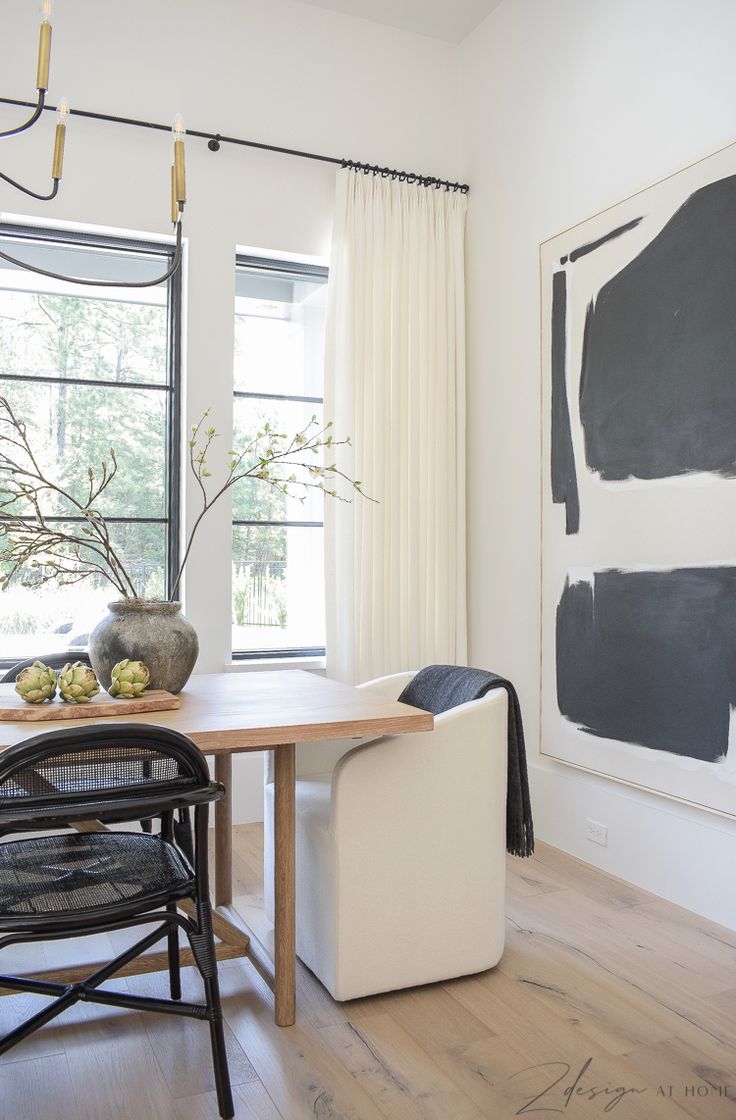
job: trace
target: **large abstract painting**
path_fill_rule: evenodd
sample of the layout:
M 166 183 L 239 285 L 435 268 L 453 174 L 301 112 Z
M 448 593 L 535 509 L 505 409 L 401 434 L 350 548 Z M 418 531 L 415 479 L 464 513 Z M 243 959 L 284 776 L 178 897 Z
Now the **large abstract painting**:
M 736 817 L 736 145 L 731 145 L 541 244 L 543 417 L 542 580 L 542 753 L 552 758 Z

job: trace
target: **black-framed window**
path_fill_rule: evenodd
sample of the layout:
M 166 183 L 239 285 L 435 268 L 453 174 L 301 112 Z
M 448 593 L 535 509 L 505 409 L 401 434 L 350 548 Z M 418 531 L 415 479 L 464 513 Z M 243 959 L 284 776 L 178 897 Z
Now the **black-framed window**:
M 181 283 L 179 270 L 167 283 L 149 288 L 92 288 L 51 280 L 0 261 L 0 394 L 8 398 L 17 416 L 27 422 L 30 445 L 37 450 L 50 476 L 82 494 L 89 465 L 97 470 L 115 448 L 119 473 L 99 500 L 98 507 L 109 522 L 117 549 L 141 595 L 166 598 L 179 562 L 180 345 Z M 65 588 L 51 582 L 27 589 L 16 579 L 0 597 L 0 667 L 37 654 L 85 648 L 89 632 L 110 600 L 120 597 L 113 586 L 97 575 Z M 0 243 L 11 255 L 68 276 L 115 280 L 152 278 L 165 272 L 174 250 L 169 244 L 0 223 Z M 75 521 L 61 507 L 50 512 L 61 522 Z
M 323 494 L 311 490 L 304 501 L 287 497 L 258 481 L 245 481 L 234 490 L 232 559 L 233 615 L 232 645 L 234 659 L 320 655 L 325 653 L 323 512 Z M 289 435 L 304 427 L 314 415 L 322 421 L 324 347 L 327 268 L 289 261 L 237 256 L 236 267 L 234 382 L 234 448 L 241 447 L 267 421 Z

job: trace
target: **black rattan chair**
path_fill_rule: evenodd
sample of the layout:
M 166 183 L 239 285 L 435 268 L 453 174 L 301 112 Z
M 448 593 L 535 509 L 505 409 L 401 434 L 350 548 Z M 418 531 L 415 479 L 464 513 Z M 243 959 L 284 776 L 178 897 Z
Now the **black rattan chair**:
M 224 1037 L 208 882 L 207 846 L 209 802 L 219 800 L 225 792 L 221 784 L 211 781 L 205 758 L 190 739 L 172 730 L 145 724 L 111 723 L 46 732 L 0 752 L 0 831 L 10 832 L 25 828 L 54 829 L 85 820 L 130 821 L 157 815 L 161 820 L 160 835 L 114 831 L 60 833 L 0 841 L 0 949 L 13 944 L 79 936 L 156 923 L 156 928 L 82 982 L 68 984 L 0 975 L 0 988 L 56 997 L 48 1006 L 0 1039 L 1 1055 L 79 1000 L 194 1017 L 209 1021 L 218 1106 L 222 1118 L 234 1116 Z M 164 937 L 168 940 L 170 1001 L 98 989 L 99 985 Z M 179 928 L 185 932 L 205 987 L 204 1005 L 181 1002 Z M 194 811 L 194 858 L 177 840 L 173 814 L 178 811 L 188 817 Z M 176 906 L 182 900 L 190 900 L 193 907 L 183 914 Z

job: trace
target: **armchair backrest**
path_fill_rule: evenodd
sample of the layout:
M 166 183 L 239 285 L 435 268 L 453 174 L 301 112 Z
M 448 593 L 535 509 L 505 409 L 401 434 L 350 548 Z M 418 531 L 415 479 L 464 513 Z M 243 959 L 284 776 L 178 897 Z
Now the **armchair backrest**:
M 331 771 L 343 755 L 361 743 L 369 743 L 370 739 L 351 739 L 312 742 L 300 744 L 297 753 L 297 772 L 299 777 L 306 778 L 322 775 Z M 359 684 L 357 688 L 390 699 L 396 700 L 403 689 L 415 674 L 416 670 L 390 675 Z M 265 777 L 266 782 L 274 781 L 271 754 L 266 752 Z
M 379 820 L 393 812 L 415 838 L 439 830 L 443 836 L 452 836 L 457 851 L 462 839 L 481 834 L 493 838 L 502 854 L 504 847 L 507 752 L 507 693 L 499 689 L 435 716 L 433 731 L 381 737 L 344 753 L 332 772 L 331 826 L 337 836 L 349 836 L 358 812 L 363 813 L 367 802 L 374 806 Z

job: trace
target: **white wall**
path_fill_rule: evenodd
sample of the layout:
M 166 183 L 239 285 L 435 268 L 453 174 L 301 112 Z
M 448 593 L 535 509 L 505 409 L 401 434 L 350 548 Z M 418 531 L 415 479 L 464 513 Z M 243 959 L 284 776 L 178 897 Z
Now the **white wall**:
M 471 185 L 468 234 L 469 274 L 469 586 L 471 661 L 505 673 L 519 684 L 530 751 L 536 826 L 539 837 L 612 873 L 736 929 L 736 896 L 731 888 L 736 851 L 736 823 L 538 757 L 540 423 L 538 248 L 540 241 L 734 138 L 736 8 L 730 0 L 506 0 L 460 48 L 461 96 L 467 163 L 462 172 Z M 609 847 L 597 847 L 583 836 L 586 816 L 608 824 Z
M 100 5 L 88 0 L 59 0 L 55 13 L 49 99 L 53 105 L 64 95 L 73 107 L 169 124 L 177 111 L 192 128 L 449 177 L 456 175 L 456 47 L 287 0 L 136 0 Z M 329 253 L 335 168 L 330 165 L 224 145 L 213 155 L 202 140 L 187 144 L 188 203 L 184 222 L 188 239 L 186 355 L 186 424 L 192 424 L 208 406 L 224 450 L 230 448 L 235 247 L 245 246 L 326 259 Z M 71 118 L 68 128 L 64 177 L 58 200 L 36 204 L 0 183 L 0 209 L 4 215 L 33 215 L 58 223 L 72 222 L 163 235 L 170 233 L 170 142 L 165 134 Z M 230 510 L 225 500 L 213 510 L 189 565 L 184 607 L 200 636 L 199 671 L 219 671 L 230 661 Z M 1 96 L 33 98 L 39 6 L 26 0 L 3 0 Z M 54 120 L 48 113 L 43 122 L 23 136 L 3 142 L 1 170 L 40 191 L 49 182 Z M 261 817 L 259 761 L 241 759 L 235 802 L 236 820 Z M 19 118 L 20 110 L 0 109 L 0 128 Z

